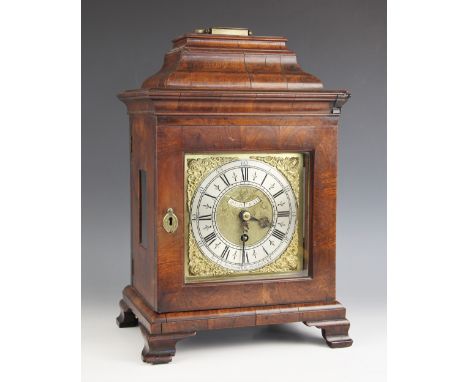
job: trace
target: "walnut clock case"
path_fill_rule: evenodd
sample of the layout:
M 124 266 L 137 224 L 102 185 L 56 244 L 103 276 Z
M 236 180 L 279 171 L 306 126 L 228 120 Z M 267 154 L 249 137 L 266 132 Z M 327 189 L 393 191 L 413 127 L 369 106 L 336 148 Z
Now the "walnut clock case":
M 160 71 L 146 80 L 140 89 L 122 92 L 118 97 L 126 104 L 130 118 L 131 168 L 131 285 L 124 288 L 118 327 L 140 326 L 145 342 L 142 354 L 143 361 L 155 364 L 171 362 L 177 342 L 202 330 L 300 322 L 320 328 L 327 344 L 333 348 L 350 346 L 352 342 L 348 335 L 349 323 L 345 316 L 345 309 L 335 298 L 335 237 L 338 122 L 341 108 L 351 94 L 343 90 L 325 90 L 317 77 L 302 71 L 293 52 L 287 49 L 285 37 L 252 36 L 246 29 L 211 28 L 190 33 L 175 39 Z

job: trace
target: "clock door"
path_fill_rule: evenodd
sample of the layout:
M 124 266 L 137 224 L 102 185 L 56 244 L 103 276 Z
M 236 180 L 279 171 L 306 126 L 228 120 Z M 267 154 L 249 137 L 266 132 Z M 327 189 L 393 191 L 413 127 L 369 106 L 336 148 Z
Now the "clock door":
M 274 278 L 287 278 L 307 275 L 307 258 L 304 258 L 306 241 L 304 226 L 307 211 L 306 206 L 310 158 L 309 153 L 243 152 L 222 153 L 215 152 L 202 154 L 185 154 L 185 282 L 227 281 L 232 280 L 254 280 Z
M 336 126 L 330 125 L 323 129 L 315 129 L 299 124 L 299 120 L 292 118 L 286 126 L 278 126 L 278 119 L 262 126 L 209 126 L 209 119 L 206 126 L 190 126 L 191 120 L 187 118 L 185 126 L 175 125 L 181 121 L 167 117 L 157 128 L 157 174 L 158 184 L 157 207 L 157 263 L 159 278 L 155 287 L 157 291 L 156 310 L 160 312 L 215 309 L 293 303 L 335 301 L 335 292 L 333 282 L 335 242 L 334 220 L 336 167 L 334 154 L 336 149 Z M 178 229 L 169 233 L 162 223 L 170 208 L 178 222 Z

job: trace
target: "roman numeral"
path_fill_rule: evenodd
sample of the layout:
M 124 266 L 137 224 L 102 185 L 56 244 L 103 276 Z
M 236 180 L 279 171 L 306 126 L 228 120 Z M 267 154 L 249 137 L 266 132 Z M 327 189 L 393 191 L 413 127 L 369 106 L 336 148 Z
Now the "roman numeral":
M 242 254 L 242 264 L 247 263 L 249 263 L 248 253 L 244 250 Z
M 205 193 L 204 195 L 214 199 L 216 200 L 216 197 L 213 196 L 209 194 Z
M 265 252 L 268 257 L 269 255 L 269 254 L 266 249 L 262 246 L 263 251 Z
M 226 245 L 221 255 L 221 257 L 223 260 L 227 260 L 228 257 L 230 253 L 229 247 L 227 246 Z
M 272 233 L 273 236 L 280 240 L 283 240 L 285 236 L 285 233 L 282 232 L 276 229 L 274 229 Z
M 226 186 L 230 186 L 230 183 L 228 179 L 225 174 L 221 174 L 220 177 L 220 179 L 224 182 Z
M 201 215 L 203 216 L 198 216 L 198 220 L 212 220 L 212 216 L 210 215 Z
M 262 186 L 265 181 L 268 175 L 269 174 L 265 174 L 265 176 L 262 181 L 261 184 Z
M 290 211 L 278 211 L 277 216 L 280 217 L 289 217 L 290 215 Z
M 216 236 L 215 232 L 213 232 L 211 233 L 205 237 L 204 236 L 204 241 L 206 242 L 208 246 L 214 242 L 216 238 Z
M 282 190 L 278 191 L 275 195 L 274 193 L 273 197 L 276 198 L 282 194 L 283 192 L 284 194 L 284 190 Z
M 246 181 L 248 181 L 248 167 L 241 167 L 242 180 L 245 182 Z

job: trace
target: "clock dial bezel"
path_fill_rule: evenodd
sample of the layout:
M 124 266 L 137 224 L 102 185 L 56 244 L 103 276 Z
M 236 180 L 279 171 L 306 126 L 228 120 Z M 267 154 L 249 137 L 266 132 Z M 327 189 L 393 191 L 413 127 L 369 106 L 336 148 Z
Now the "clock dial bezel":
M 253 279 L 303 277 L 307 275 L 309 259 L 305 255 L 307 241 L 304 234 L 308 218 L 308 191 L 307 187 L 309 176 L 309 154 L 302 152 L 251 152 L 247 153 L 226 152 L 222 153 L 185 153 L 185 265 L 185 283 Z M 260 244 L 271 238 L 270 245 L 281 247 L 257 261 L 246 264 L 239 261 L 226 264 L 221 257 L 223 247 L 238 251 L 236 255 L 241 256 L 240 243 L 237 247 L 226 241 L 218 240 L 224 238 L 215 230 L 215 204 L 219 202 L 223 196 L 235 187 L 255 187 L 264 192 L 274 207 L 273 224 Z M 233 169 L 239 169 L 243 164 L 260 171 L 274 179 L 276 184 L 281 185 L 278 189 L 274 188 L 267 194 L 264 188 L 249 178 L 244 182 L 228 180 L 229 186 L 223 182 L 224 187 L 217 194 L 211 189 L 214 181 Z M 209 163 L 211 157 L 216 163 L 213 168 L 200 170 L 197 174 L 205 171 L 195 186 L 188 180 L 190 176 L 188 162 L 194 159 Z M 275 194 L 282 189 L 281 194 L 288 202 L 288 210 L 291 215 L 288 219 L 288 229 L 276 233 L 278 219 L 285 220 L 284 216 L 278 218 L 277 213 L 285 212 L 276 206 Z M 214 234 L 210 231 L 203 235 L 199 229 L 199 224 L 192 225 L 201 216 L 209 215 Z M 191 261 L 196 257 L 198 270 L 201 261 L 204 268 L 202 274 L 193 274 L 190 269 Z M 220 243 L 209 241 L 210 245 L 218 245 L 216 252 L 203 240 L 211 233 Z M 207 199 L 213 202 L 210 210 L 193 210 L 194 206 L 208 205 Z M 212 195 L 208 197 L 204 197 L 209 187 Z M 297 165 L 292 171 L 290 163 Z M 211 250 L 203 251 L 200 245 Z M 256 245 L 257 249 L 262 250 L 262 246 Z M 253 247 L 247 246 L 246 252 Z M 190 183 L 191 192 L 187 191 Z M 205 188 L 201 193 L 200 186 Z M 273 233 L 282 237 L 274 237 Z M 243 174 L 239 173 L 239 179 Z

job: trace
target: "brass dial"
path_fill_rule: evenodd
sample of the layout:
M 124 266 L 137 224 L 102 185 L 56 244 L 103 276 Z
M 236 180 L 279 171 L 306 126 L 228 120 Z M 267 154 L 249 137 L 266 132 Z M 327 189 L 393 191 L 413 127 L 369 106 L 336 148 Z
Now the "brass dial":
M 256 270 L 271 263 L 281 256 L 287 249 L 296 231 L 297 223 L 297 201 L 290 183 L 278 169 L 265 162 L 250 158 L 245 160 L 233 160 L 214 169 L 203 179 L 195 191 L 191 205 L 191 230 L 201 253 L 217 265 L 236 272 Z

